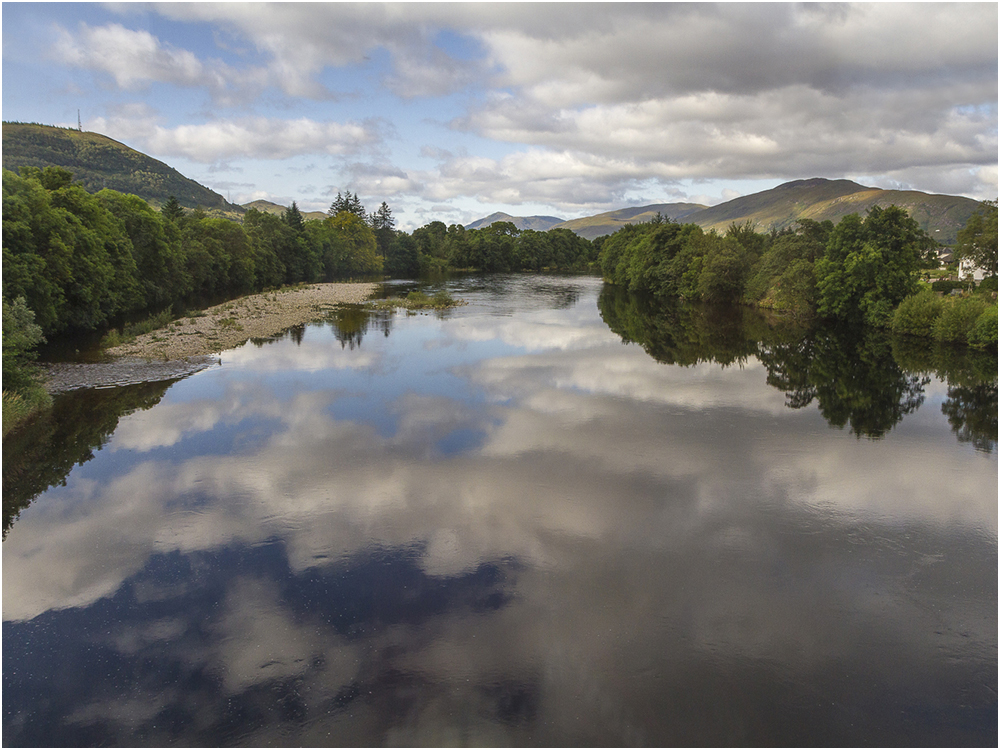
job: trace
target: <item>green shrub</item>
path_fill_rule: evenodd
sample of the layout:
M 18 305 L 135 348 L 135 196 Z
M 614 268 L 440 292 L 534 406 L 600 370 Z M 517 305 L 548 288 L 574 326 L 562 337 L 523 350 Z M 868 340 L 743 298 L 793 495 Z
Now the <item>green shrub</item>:
M 932 334 L 937 340 L 964 343 L 968 342 L 968 335 L 976 321 L 986 310 L 988 306 L 986 302 L 978 297 L 963 297 L 954 300 L 950 300 L 946 303 L 942 312 L 933 325 Z
M 931 283 L 931 287 L 933 291 L 946 294 L 955 289 L 959 289 L 960 290 L 965 288 L 965 283 L 960 281 L 950 280 L 938 280 Z
M 441 290 L 434 295 L 432 302 L 434 307 L 450 307 L 455 306 L 456 303 L 453 297 L 445 290 Z
M 125 325 L 121 330 L 111 329 L 103 336 L 100 344 L 102 348 L 109 349 L 134 341 L 140 335 L 145 334 L 166 326 L 174 320 L 171 308 L 167 309 L 138 322 Z
M 940 296 L 929 290 L 925 290 L 904 299 L 894 313 L 891 323 L 891 330 L 896 333 L 924 336 L 931 336 L 935 321 L 942 313 L 946 303 Z
M 35 314 L 27 305 L 23 297 L 18 297 L 11 302 L 6 299 L 2 299 L 2 373 L 4 390 L 15 391 L 30 387 L 35 382 L 35 369 L 32 362 L 37 356 L 36 347 L 45 341 L 41 328 L 35 321 Z
M 16 427 L 47 407 L 51 404 L 51 398 L 41 385 L 34 384 L 15 392 L 6 390 L 2 391 L 2 432 L 3 438 Z
M 986 294 L 998 292 L 998 280 L 997 276 L 992 276 L 990 277 L 984 278 L 976 288 L 975 292 L 978 294 Z
M 985 310 L 975 321 L 967 337 L 969 345 L 974 348 L 983 350 L 997 347 L 998 339 L 998 305 L 992 305 Z

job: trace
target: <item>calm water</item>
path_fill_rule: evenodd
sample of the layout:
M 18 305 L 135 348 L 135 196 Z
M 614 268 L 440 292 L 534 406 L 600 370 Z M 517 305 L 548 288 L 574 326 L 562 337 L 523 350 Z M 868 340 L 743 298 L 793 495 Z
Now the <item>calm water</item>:
M 77 392 L 59 398 L 53 416 L 4 448 L 3 637 L 3 741 L 5 745 L 993 745 L 997 744 L 997 359 L 832 330 L 810 332 L 744 310 L 654 309 L 587 278 L 497 277 L 451 281 L 448 288 L 471 303 L 442 315 L 369 315 L 358 309 L 222 355 L 222 365 L 176 382 Z

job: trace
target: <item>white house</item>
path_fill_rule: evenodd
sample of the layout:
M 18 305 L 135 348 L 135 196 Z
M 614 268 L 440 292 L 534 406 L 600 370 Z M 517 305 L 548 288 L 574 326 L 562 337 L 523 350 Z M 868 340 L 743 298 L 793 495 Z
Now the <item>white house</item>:
M 970 277 L 977 283 L 981 282 L 986 277 L 986 272 L 975 265 L 971 259 L 966 258 L 962 258 L 959 262 L 958 274 L 960 279 L 964 280 Z

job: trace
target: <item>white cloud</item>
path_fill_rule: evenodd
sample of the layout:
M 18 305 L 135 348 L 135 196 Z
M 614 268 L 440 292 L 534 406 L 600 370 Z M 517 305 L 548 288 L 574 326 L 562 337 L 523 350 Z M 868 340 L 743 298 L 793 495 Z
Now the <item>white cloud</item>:
M 130 141 L 156 155 L 183 157 L 200 163 L 215 163 L 238 158 L 276 160 L 307 154 L 345 155 L 374 150 L 382 144 L 381 125 L 378 121 L 354 122 L 322 122 L 306 118 L 288 120 L 254 117 L 167 128 L 145 119 L 118 118 L 95 118 L 90 121 L 90 126 L 113 137 Z
M 997 138 L 997 6 L 989 4 L 578 4 L 280 4 L 186 3 L 154 6 L 157 13 L 181 22 L 210 24 L 214 33 L 230 35 L 254 63 L 242 67 L 205 56 L 118 23 L 58 31 L 55 55 L 64 63 L 98 71 L 126 90 L 137 91 L 153 82 L 207 90 L 217 106 L 253 101 L 264 107 L 263 93 L 276 88 L 291 108 L 332 95 L 327 72 L 365 71 L 339 80 L 365 98 L 367 89 L 415 104 L 461 90 L 470 95 L 451 127 L 513 148 L 507 156 L 464 154 L 450 143 L 426 144 L 424 155 L 438 153 L 440 168 L 422 171 L 394 166 L 375 171 L 351 168 L 354 189 L 382 197 L 417 196 L 423 201 L 472 200 L 494 205 L 542 204 L 563 211 L 615 208 L 647 184 L 669 193 L 680 180 L 786 179 L 875 175 L 881 183 L 908 182 L 916 189 L 995 197 Z M 394 140 L 408 138 L 406 122 L 326 122 L 306 116 L 288 120 L 242 113 L 235 119 L 163 127 L 117 123 L 119 134 L 135 131 L 143 147 L 204 162 L 244 158 L 282 159 L 295 154 L 352 155 L 382 144 L 391 129 Z M 93 127 L 112 126 L 111 117 L 95 121 Z

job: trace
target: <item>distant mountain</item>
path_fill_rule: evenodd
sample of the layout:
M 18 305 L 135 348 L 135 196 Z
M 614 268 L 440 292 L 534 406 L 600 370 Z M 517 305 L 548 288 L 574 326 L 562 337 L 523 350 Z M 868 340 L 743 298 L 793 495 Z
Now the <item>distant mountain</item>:
M 97 133 L 43 125 L 2 122 L 2 151 L 4 168 L 16 172 L 21 166 L 62 167 L 73 173 L 75 182 L 80 184 L 89 192 L 96 192 L 105 187 L 119 192 L 137 195 L 158 208 L 172 195 L 186 208 L 202 208 L 209 214 L 239 217 L 245 210 L 228 202 L 221 195 L 184 176 L 171 167 L 108 137 Z
M 566 221 L 556 225 L 552 228 L 566 228 L 585 238 L 592 240 L 599 236 L 611 234 L 627 224 L 635 224 L 647 222 L 655 217 L 657 213 L 676 221 L 690 221 L 689 216 L 707 207 L 700 204 L 686 203 L 668 203 L 637 207 L 625 208 L 588 217 Z
M 748 221 L 760 232 L 793 226 L 799 219 L 830 220 L 835 224 L 848 214 L 855 213 L 863 215 L 874 205 L 884 207 L 895 205 L 906 210 L 930 236 L 943 245 L 953 245 L 959 231 L 979 204 L 974 200 L 965 197 L 931 194 L 915 191 L 886 190 L 864 186 L 845 179 L 815 178 L 784 183 L 772 189 L 742 197 L 711 207 L 685 203 L 661 204 L 628 208 L 565 222 L 555 226 L 567 228 L 588 239 L 610 234 L 626 224 L 649 221 L 658 212 L 676 221 L 696 224 L 707 230 L 726 231 L 732 223 L 743 224 Z
M 246 204 L 242 204 L 242 208 L 248 210 L 252 208 L 262 212 L 278 215 L 282 215 L 287 209 L 287 207 L 270 201 L 259 199 Z M 328 218 L 328 213 L 321 211 L 312 211 L 310 212 L 302 212 L 303 219 L 308 220 L 316 219 L 320 220 Z
M 833 180 L 814 178 L 785 183 L 769 190 L 738 198 L 689 215 L 685 220 L 708 230 L 724 231 L 733 223 L 741 224 L 750 221 L 758 231 L 786 228 L 800 219 L 830 220 L 835 224 L 848 214 L 857 213 L 863 215 L 874 205 L 884 207 L 895 205 L 905 210 L 934 239 L 944 245 L 953 245 L 957 235 L 979 203 L 966 197 L 931 194 L 915 191 L 886 190 L 863 186 L 848 180 Z
M 465 229 L 477 229 L 485 227 L 497 222 L 510 222 L 519 230 L 546 231 L 563 222 L 562 218 L 549 216 L 514 216 L 501 212 L 497 212 L 467 225 Z

